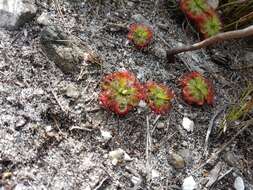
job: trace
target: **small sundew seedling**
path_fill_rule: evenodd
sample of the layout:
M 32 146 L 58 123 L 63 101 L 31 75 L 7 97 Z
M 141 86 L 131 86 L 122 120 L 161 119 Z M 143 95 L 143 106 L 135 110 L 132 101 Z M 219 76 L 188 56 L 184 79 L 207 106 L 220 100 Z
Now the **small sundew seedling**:
M 210 82 L 201 75 L 200 73 L 196 72 L 192 72 L 186 74 L 181 77 L 180 83 L 182 87 L 182 92 L 183 98 L 187 103 L 191 104 L 195 104 L 200 106 L 204 104 L 205 102 L 208 104 L 213 104 L 214 97 L 214 93 L 213 88 Z
M 129 28 L 128 39 L 130 41 L 138 48 L 141 49 L 147 47 L 149 43 L 150 43 L 153 37 L 153 32 L 151 28 L 150 27 L 143 24 L 132 23 Z
M 151 110 L 157 114 L 164 114 L 168 112 L 170 110 L 171 106 L 171 100 L 173 99 L 174 95 L 174 93 L 167 87 L 161 84 L 158 84 L 154 82 L 148 82 L 145 84 L 146 96 L 146 100 Z
M 219 33 L 222 29 L 222 24 L 220 19 L 216 13 L 212 13 L 214 14 L 205 17 L 198 23 L 199 29 L 202 34 L 203 34 L 204 38 L 208 38 L 213 36 Z
M 181 0 L 180 3 L 180 8 L 188 17 L 196 22 L 198 22 L 199 19 L 203 19 L 203 17 L 205 17 L 211 11 L 211 7 L 209 6 L 205 0 Z
M 99 99 L 102 106 L 114 112 L 119 115 L 124 115 L 126 114 L 136 106 L 138 105 L 141 99 L 144 99 L 143 87 L 142 86 L 137 80 L 135 76 L 131 73 L 127 71 L 120 71 L 122 72 L 117 72 L 107 75 L 103 80 L 101 85 L 102 89 L 101 93 L 100 91 Z

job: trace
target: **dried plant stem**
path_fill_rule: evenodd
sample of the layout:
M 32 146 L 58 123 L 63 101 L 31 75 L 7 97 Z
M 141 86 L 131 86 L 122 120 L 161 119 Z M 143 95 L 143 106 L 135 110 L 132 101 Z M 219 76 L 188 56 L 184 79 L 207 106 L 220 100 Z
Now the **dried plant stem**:
M 150 126 L 149 117 L 147 114 L 146 119 L 147 131 L 146 136 L 147 134 L 146 139 L 146 165 L 147 179 L 148 187 L 151 181 L 151 174 L 152 166 L 151 162 L 150 153 L 152 145 L 152 138 L 150 132 Z
M 206 39 L 202 41 L 189 46 L 187 45 L 181 47 L 173 48 L 172 49 L 167 51 L 167 54 L 168 56 L 178 54 L 184 52 L 197 50 L 214 44 L 220 42 L 224 42 L 222 41 L 233 39 L 244 38 L 249 36 L 253 36 L 253 25 L 246 28 L 240 30 L 236 30 L 222 33 L 220 33 L 212 37 Z

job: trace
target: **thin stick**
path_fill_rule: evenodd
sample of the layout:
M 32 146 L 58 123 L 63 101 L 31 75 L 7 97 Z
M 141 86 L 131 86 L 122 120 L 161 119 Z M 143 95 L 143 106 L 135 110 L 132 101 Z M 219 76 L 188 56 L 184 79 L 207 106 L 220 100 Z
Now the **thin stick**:
M 59 4 L 58 0 L 53 0 L 54 3 L 58 12 L 61 17 L 62 19 L 63 17 L 63 15 Z
M 109 179 L 106 175 L 106 177 L 100 181 L 94 189 L 95 190 L 103 189 L 102 188 L 103 184 Z
M 214 125 L 214 123 L 218 115 L 222 112 L 224 108 L 223 108 L 219 110 L 215 113 L 210 122 L 209 125 L 206 135 L 204 147 L 204 153 L 202 154 L 206 155 L 207 154 L 208 144 L 209 139 L 212 129 Z
M 234 168 L 230 168 L 230 169 L 226 171 L 223 175 L 220 176 L 217 180 L 212 186 L 221 180 L 230 173 L 234 170 Z
M 151 138 L 150 129 L 149 117 L 147 114 L 146 119 L 146 123 L 147 127 L 146 136 L 147 134 L 146 139 L 146 165 L 147 179 L 148 187 L 149 185 L 149 184 L 151 180 L 151 170 L 152 166 L 151 165 L 150 150 L 152 146 L 152 142 Z
M 196 43 L 192 45 L 187 45 L 180 47 L 172 48 L 172 49 L 167 51 L 167 55 L 173 55 L 178 54 L 184 52 L 197 50 L 214 44 L 220 42 L 222 42 L 226 40 L 236 39 L 240 38 L 244 38 L 249 36 L 253 36 L 253 25 L 246 28 L 240 30 L 236 30 L 227 32 L 220 33 L 212 37 L 206 39 L 200 42 Z
M 61 110 L 66 114 L 68 113 L 68 109 L 66 107 L 66 110 L 59 100 L 56 94 L 52 89 L 51 92 L 53 94 L 54 98 L 59 106 L 60 106 Z

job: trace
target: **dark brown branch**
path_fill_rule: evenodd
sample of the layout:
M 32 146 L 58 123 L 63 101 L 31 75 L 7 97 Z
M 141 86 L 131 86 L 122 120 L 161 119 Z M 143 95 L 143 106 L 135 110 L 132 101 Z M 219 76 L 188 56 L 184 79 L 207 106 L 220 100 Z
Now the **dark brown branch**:
M 200 42 L 188 46 L 188 45 L 180 47 L 175 48 L 171 48 L 173 49 L 167 51 L 167 54 L 168 56 L 178 54 L 184 52 L 197 50 L 214 44 L 220 42 L 227 40 L 233 39 L 244 38 L 249 36 L 253 36 L 253 25 L 246 28 L 240 30 L 236 30 L 222 33 L 220 33 L 212 37 L 206 39 Z

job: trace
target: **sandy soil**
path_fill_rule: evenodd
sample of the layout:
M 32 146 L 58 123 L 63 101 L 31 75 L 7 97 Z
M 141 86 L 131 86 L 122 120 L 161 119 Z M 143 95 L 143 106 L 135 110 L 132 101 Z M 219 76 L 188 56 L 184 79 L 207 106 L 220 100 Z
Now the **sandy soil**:
M 62 27 L 65 32 L 78 38 L 98 54 L 103 62 L 102 66 L 90 65 L 83 66 L 85 73 L 81 79 L 77 81 L 78 75 L 66 75 L 47 58 L 41 49 L 40 36 L 43 27 L 35 20 L 16 31 L 0 30 L 0 190 L 41 189 L 80 189 L 84 190 L 93 189 L 181 189 L 181 185 L 185 177 L 192 175 L 198 184 L 198 189 L 213 189 L 217 190 L 232 189 L 235 177 L 240 175 L 244 180 L 247 189 L 253 189 L 249 183 L 253 181 L 253 138 L 252 128 L 245 131 L 228 146 L 215 161 L 202 168 L 196 169 L 236 133 L 237 129 L 232 129 L 225 135 L 218 136 L 218 126 L 228 106 L 234 103 L 248 81 L 252 81 L 252 66 L 247 55 L 251 50 L 247 49 L 248 44 L 244 41 L 228 42 L 210 49 L 187 53 L 178 56 L 172 61 L 167 60 L 164 50 L 182 43 L 191 43 L 198 40 L 188 23 L 183 21 L 183 17 L 171 10 L 166 1 L 151 1 L 125 0 L 115 1 L 111 0 L 99 1 L 88 0 L 82 3 L 78 2 L 59 1 L 58 7 L 54 2 L 38 1 L 39 13 L 46 12 L 54 24 Z M 99 84 L 104 74 L 124 69 L 134 72 L 141 82 L 152 80 L 166 84 L 178 94 L 173 103 L 173 108 L 170 113 L 164 116 L 157 116 L 145 109 L 140 108 L 121 118 L 100 108 L 97 98 L 100 90 Z M 177 79 L 184 73 L 193 69 L 199 70 L 212 80 L 216 93 L 214 106 L 195 107 L 187 105 L 181 98 Z M 154 27 L 155 37 L 150 47 L 144 51 L 137 51 L 126 39 L 127 31 L 121 27 L 135 21 L 139 13 Z M 131 158 L 114 166 L 108 156 L 109 152 L 118 148 L 123 149 Z M 225 175 L 210 188 L 204 187 L 213 167 L 221 164 L 219 176 Z M 186 163 L 182 169 L 176 169 L 171 162 L 171 153 L 180 154 Z M 195 121 L 194 132 L 187 132 L 181 125 L 184 115 Z M 214 125 L 209 141 L 207 154 L 203 155 L 205 138 L 209 125 Z M 81 95 L 76 98 L 67 96 L 65 90 L 70 87 L 74 87 L 76 92 Z M 101 135 L 103 131 L 109 131 L 113 137 L 108 141 Z M 246 70 L 240 65 L 249 66 Z

